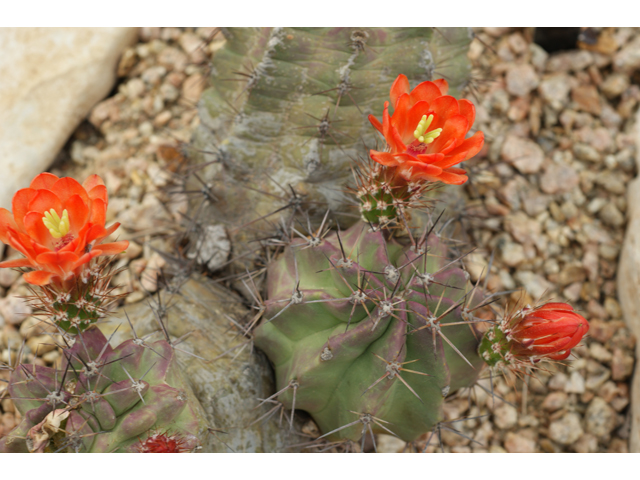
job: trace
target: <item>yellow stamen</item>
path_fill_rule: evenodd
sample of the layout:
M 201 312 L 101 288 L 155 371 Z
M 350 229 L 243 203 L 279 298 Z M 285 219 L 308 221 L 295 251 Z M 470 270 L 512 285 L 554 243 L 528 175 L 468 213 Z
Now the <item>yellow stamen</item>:
M 427 131 L 433 120 L 434 117 L 432 113 L 430 116 L 423 115 L 415 130 L 413 135 L 419 142 L 427 144 L 432 143 L 440 134 L 443 128 L 439 128 L 427 133 Z
M 52 237 L 58 239 L 63 237 L 69 233 L 70 225 L 68 213 L 66 209 L 62 212 L 62 219 L 53 208 L 48 212 L 44 212 L 45 215 L 42 219 L 45 226 L 49 231 L 51 233 Z

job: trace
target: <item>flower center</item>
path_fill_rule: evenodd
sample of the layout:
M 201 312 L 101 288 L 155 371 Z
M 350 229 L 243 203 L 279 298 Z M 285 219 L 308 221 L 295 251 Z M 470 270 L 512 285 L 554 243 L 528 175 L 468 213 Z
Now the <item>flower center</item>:
M 68 235 L 70 228 L 70 224 L 67 209 L 63 210 L 62 219 L 53 208 L 48 212 L 44 212 L 44 216 L 42 219 L 45 226 L 49 231 L 53 238 L 58 239 Z
M 414 132 L 414 138 L 421 143 L 428 144 L 432 143 L 440 134 L 442 130 L 442 128 L 435 129 L 431 132 L 427 132 L 427 131 L 433 120 L 434 117 L 432 113 L 430 116 L 423 115 Z

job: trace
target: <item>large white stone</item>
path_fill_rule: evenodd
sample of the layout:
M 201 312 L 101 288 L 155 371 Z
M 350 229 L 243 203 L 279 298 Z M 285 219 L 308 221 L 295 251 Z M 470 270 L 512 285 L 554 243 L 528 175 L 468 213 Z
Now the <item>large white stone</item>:
M 125 48 L 137 39 L 137 28 L 0 28 L 0 176 L 0 207 L 10 208 L 11 198 L 17 189 L 26 187 L 35 175 L 45 170 L 51 163 L 70 135 L 92 107 L 108 94 L 115 82 L 118 58 Z
M 619 261 L 617 280 L 618 295 L 624 318 L 629 328 L 636 338 L 640 340 L 640 174 L 636 179 L 629 183 L 627 192 L 628 216 L 628 223 L 622 250 Z M 631 409 L 632 417 L 629 444 L 629 451 L 635 453 L 640 453 L 640 370 L 636 368 L 631 387 Z M 640 170 L 640 113 L 639 111 L 636 123 L 636 135 L 638 151 L 637 162 L 639 172 Z M 640 342 L 636 343 L 636 359 L 640 357 Z

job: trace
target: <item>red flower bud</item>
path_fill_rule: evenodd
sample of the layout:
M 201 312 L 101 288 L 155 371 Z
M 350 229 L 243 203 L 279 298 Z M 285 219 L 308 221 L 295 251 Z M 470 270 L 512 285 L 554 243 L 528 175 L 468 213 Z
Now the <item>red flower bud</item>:
M 407 181 L 439 181 L 449 184 L 463 184 L 467 179 L 465 171 L 454 166 L 476 155 L 484 144 L 484 135 L 481 131 L 465 139 L 475 120 L 475 106 L 466 99 L 457 100 L 453 97 L 446 95 L 448 84 L 444 79 L 422 82 L 411 91 L 408 79 L 405 75 L 399 75 L 391 87 L 390 96 L 394 110 L 393 115 L 389 115 L 389 102 L 385 102 L 382 124 L 373 115 L 369 116 L 370 123 L 385 137 L 388 147 L 386 152 L 370 151 L 370 155 L 373 160 L 383 165 L 396 168 L 396 173 Z
M 512 328 L 509 334 L 513 340 L 512 354 L 516 355 L 541 356 L 554 360 L 564 360 L 571 354 L 570 350 L 578 344 L 589 329 L 589 325 L 586 319 L 574 312 L 570 305 L 562 303 L 549 303 L 525 315 L 524 319 Z
M 589 325 L 586 319 L 574 311 L 570 305 L 562 303 L 549 303 L 536 308 L 526 308 L 513 315 L 507 316 L 498 324 L 486 332 L 479 348 L 479 353 L 490 366 L 503 366 L 517 370 L 524 364 L 530 365 L 543 359 L 550 360 L 563 360 L 569 357 L 571 350 L 578 344 L 589 329 Z

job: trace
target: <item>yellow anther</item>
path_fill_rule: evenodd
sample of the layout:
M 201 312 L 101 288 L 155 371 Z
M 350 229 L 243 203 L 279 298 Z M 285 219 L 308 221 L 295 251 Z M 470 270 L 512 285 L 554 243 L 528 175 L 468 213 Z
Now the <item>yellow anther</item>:
M 53 208 L 48 212 L 44 212 L 44 216 L 42 219 L 45 226 L 49 231 L 54 239 L 61 238 L 68 234 L 70 229 L 70 224 L 67 209 L 63 210 L 62 219 Z
M 413 135 L 418 141 L 422 143 L 429 144 L 433 142 L 440 134 L 443 129 L 439 128 L 427 133 L 427 131 L 433 120 L 434 117 L 432 113 L 430 116 L 423 115 L 415 130 Z

